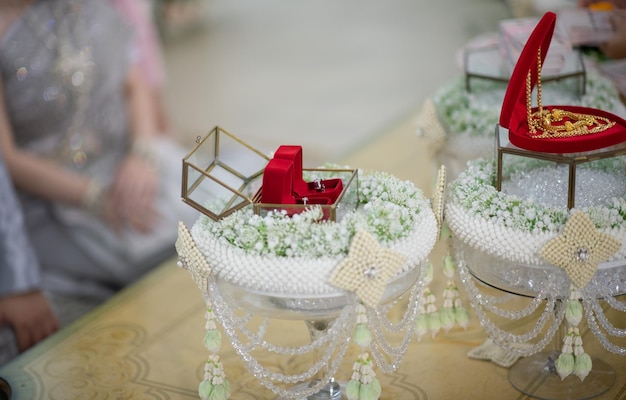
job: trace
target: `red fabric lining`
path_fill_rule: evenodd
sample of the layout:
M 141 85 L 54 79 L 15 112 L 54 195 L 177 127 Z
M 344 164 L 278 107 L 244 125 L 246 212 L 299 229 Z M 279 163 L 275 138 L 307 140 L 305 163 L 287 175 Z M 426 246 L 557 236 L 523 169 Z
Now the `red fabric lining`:
M 509 139 L 511 143 L 521 148 L 538 152 L 561 153 L 568 153 L 583 152 L 608 147 L 623 142 L 626 138 L 626 121 L 611 113 L 598 109 L 576 106 L 563 106 L 545 105 L 544 108 L 558 108 L 568 111 L 605 117 L 616 123 L 613 127 L 599 133 L 563 138 L 533 138 L 530 133 L 527 120 L 526 81 L 529 70 L 531 74 L 531 88 L 535 87 L 538 79 L 537 60 L 538 50 L 541 49 L 542 65 L 548 52 L 556 21 L 556 14 L 548 11 L 539 22 L 531 34 L 521 53 L 510 79 L 504 98 L 499 121 L 502 127 L 509 129 Z
M 343 184 L 341 179 L 326 179 L 319 182 L 323 186 L 323 190 L 318 189 L 315 182 L 306 182 L 303 178 L 303 152 L 301 146 L 293 145 L 281 145 L 274 154 L 274 159 L 290 160 L 293 164 L 293 185 L 292 189 L 294 197 L 298 199 L 307 198 L 310 204 L 333 204 L 339 197 L 343 189 Z

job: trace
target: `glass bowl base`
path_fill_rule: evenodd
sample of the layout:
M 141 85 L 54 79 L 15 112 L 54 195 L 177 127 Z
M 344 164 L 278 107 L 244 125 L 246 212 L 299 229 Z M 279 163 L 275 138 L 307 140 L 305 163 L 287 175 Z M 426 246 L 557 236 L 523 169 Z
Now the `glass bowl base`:
M 343 382 L 339 382 L 332 380 L 318 392 L 307 397 L 303 398 L 299 398 L 296 400 L 341 400 L 345 398 L 343 394 L 345 391 L 345 385 Z M 309 383 L 305 382 L 295 386 L 294 389 L 300 390 L 309 387 L 319 382 L 317 379 Z M 279 397 L 275 400 L 288 400 L 288 398 L 284 397 Z
M 559 354 L 554 352 L 541 352 L 531 356 L 521 359 L 509 370 L 509 381 L 515 389 L 531 397 L 546 400 L 578 400 L 591 399 L 604 393 L 612 387 L 616 379 L 615 370 L 605 362 L 596 358 L 592 358 L 592 369 L 587 377 L 582 381 L 575 375 L 569 376 L 562 380 L 555 370 L 554 363 Z

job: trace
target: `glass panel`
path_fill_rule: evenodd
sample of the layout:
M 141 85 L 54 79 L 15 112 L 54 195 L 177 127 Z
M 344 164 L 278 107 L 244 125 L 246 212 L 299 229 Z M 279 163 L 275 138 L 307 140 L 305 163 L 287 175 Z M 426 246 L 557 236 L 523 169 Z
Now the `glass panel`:
M 211 218 L 218 219 L 227 215 L 234 211 L 252 203 L 254 196 L 260 188 L 263 170 L 269 158 L 217 126 L 201 140 L 184 161 L 183 172 L 183 199 Z

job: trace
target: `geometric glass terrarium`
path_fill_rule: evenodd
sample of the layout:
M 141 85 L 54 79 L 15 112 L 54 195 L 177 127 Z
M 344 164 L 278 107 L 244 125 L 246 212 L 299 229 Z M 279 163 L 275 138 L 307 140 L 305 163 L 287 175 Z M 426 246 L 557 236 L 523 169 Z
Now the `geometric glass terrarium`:
M 552 153 L 540 152 L 523 149 L 512 144 L 508 139 L 508 130 L 500 126 L 496 126 L 496 179 L 495 186 L 498 191 L 508 192 L 502 182 L 507 179 L 507 163 L 519 165 L 518 158 L 541 160 L 546 164 L 553 164 L 554 168 L 548 171 L 553 171 L 553 178 L 552 185 L 546 189 L 554 191 L 567 191 L 563 193 L 555 193 L 551 196 L 566 199 L 568 209 L 573 209 L 577 205 L 585 207 L 584 200 L 576 194 L 578 172 L 585 166 L 592 167 L 583 170 L 587 175 L 594 172 L 587 172 L 594 169 L 592 166 L 594 162 L 626 155 L 626 142 L 621 143 L 610 147 L 578 153 Z M 579 188 L 586 183 L 582 181 L 577 184 Z
M 239 209 L 251 204 L 255 195 L 262 184 L 263 171 L 270 158 L 220 127 L 216 127 L 203 137 L 183 160 L 182 195 L 183 201 L 216 221 Z
M 577 198 L 577 176 L 581 173 L 587 173 L 598 165 L 610 165 L 610 158 L 626 155 L 626 122 L 621 117 L 600 109 L 569 105 L 544 105 L 542 101 L 542 70 L 555 27 L 556 17 L 553 13 L 547 13 L 537 25 L 525 45 L 511 76 L 502 105 L 499 124 L 496 128 L 495 142 L 497 175 L 496 182 L 496 190 L 503 191 L 504 154 L 514 159 L 527 158 L 532 161 L 556 165 L 554 169 L 546 171 L 548 174 L 553 173 L 554 177 L 546 191 L 554 192 L 561 188 L 566 194 L 568 210 L 574 208 L 576 204 L 581 205 Z M 536 105 L 532 95 L 536 88 Z M 543 169 L 538 169 L 539 173 L 543 173 Z
M 511 76 L 511 71 L 504 66 L 505 63 L 503 58 L 502 51 L 498 45 L 494 45 L 488 47 L 469 49 L 464 53 L 464 61 L 465 83 L 467 92 L 471 92 L 472 88 L 471 83 L 473 79 L 482 79 L 500 82 L 507 85 Z M 547 83 L 552 81 L 575 80 L 574 89 L 579 97 L 585 95 L 586 81 L 586 72 L 580 51 L 575 49 L 563 56 L 563 65 L 556 71 L 551 71 L 543 75 L 543 82 Z
M 302 150 L 300 146 L 280 146 L 272 159 L 217 125 L 206 135 L 183 160 L 182 197 L 185 202 L 214 220 L 222 219 L 237 210 L 252 205 L 254 213 L 262 215 L 274 210 L 284 210 L 290 215 L 299 213 L 313 206 L 320 207 L 325 220 L 337 221 L 348 212 L 356 209 L 359 203 L 358 192 L 358 175 L 356 169 L 342 169 L 322 168 L 316 169 L 302 168 Z

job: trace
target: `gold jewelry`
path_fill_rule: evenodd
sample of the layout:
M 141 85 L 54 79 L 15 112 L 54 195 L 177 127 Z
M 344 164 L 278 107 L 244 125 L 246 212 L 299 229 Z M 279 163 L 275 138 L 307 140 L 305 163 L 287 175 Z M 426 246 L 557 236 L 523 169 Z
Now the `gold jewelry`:
M 542 104 L 541 95 L 542 91 L 541 84 L 541 51 L 539 48 L 537 58 L 537 111 L 532 112 L 532 98 L 531 71 L 528 72 L 526 79 L 526 94 L 527 122 L 529 130 L 533 138 L 541 139 L 546 138 L 563 138 L 587 135 L 602 132 L 614 126 L 615 122 L 604 117 L 572 112 L 556 108 L 552 109 L 544 109 Z
M 82 197 L 81 202 L 82 208 L 94 215 L 99 216 L 101 215 L 103 211 L 106 191 L 105 187 L 96 179 L 91 178 L 88 183 L 85 192 Z
M 152 144 L 150 140 L 145 138 L 135 138 L 132 142 L 129 154 L 137 157 L 145 162 L 155 169 L 158 169 L 159 162 L 158 157 L 153 148 Z

